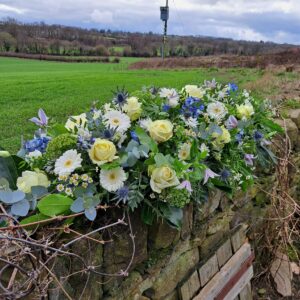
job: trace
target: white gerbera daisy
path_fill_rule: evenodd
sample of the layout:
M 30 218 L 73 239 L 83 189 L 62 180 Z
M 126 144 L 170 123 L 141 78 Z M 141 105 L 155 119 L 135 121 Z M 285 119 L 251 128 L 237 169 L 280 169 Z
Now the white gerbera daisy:
M 217 102 L 210 103 L 207 108 L 207 112 L 210 118 L 217 120 L 219 120 L 223 119 L 226 115 L 228 111 L 224 104 L 220 102 L 216 101 Z
M 152 122 L 154 122 L 149 118 L 145 118 L 147 119 L 141 119 L 139 122 L 140 127 L 144 129 L 145 130 L 149 131 L 149 128 Z
M 117 130 L 117 132 L 122 133 L 126 132 L 130 127 L 131 126 L 130 119 L 127 115 L 119 111 L 115 110 L 111 110 L 106 112 L 103 117 L 105 124 L 111 126 L 109 127 L 113 128 Z
M 54 173 L 57 175 L 62 176 L 67 176 L 71 174 L 74 170 L 81 167 L 82 157 L 81 159 L 81 154 L 77 153 L 77 151 L 75 150 L 68 150 L 60 157 L 56 160 L 55 165 Z
M 100 183 L 103 188 L 110 192 L 114 192 L 124 186 L 124 183 L 126 179 L 126 174 L 123 168 L 119 167 L 114 169 L 108 170 L 101 170 L 100 175 Z

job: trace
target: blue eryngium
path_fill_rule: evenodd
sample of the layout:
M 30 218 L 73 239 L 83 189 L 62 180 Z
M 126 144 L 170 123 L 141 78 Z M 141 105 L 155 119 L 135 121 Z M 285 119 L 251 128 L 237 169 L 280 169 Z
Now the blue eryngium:
M 126 203 L 129 199 L 129 191 L 130 191 L 128 187 L 126 186 L 124 186 L 120 188 L 116 193 L 116 197 L 118 200 L 118 202 L 121 202 Z

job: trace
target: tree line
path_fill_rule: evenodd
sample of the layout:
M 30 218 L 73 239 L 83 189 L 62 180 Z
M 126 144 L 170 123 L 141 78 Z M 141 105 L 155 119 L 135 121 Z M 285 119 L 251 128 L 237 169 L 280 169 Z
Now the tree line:
M 145 57 L 156 57 L 161 55 L 161 49 L 162 39 L 161 35 L 152 33 L 136 33 L 121 31 L 115 31 L 100 29 L 87 29 L 75 27 L 58 25 L 48 25 L 43 22 L 35 23 L 23 23 L 11 18 L 7 18 L 0 21 L 0 52 L 8 52 L 30 54 L 59 55 L 66 56 L 122 56 Z M 182 36 L 170 35 L 168 39 L 166 52 L 167 56 L 176 57 L 204 56 L 226 54 L 249 55 L 253 55 L 278 52 L 286 49 L 292 46 L 287 44 L 277 44 L 270 42 L 264 42 L 238 41 L 230 39 L 195 36 Z

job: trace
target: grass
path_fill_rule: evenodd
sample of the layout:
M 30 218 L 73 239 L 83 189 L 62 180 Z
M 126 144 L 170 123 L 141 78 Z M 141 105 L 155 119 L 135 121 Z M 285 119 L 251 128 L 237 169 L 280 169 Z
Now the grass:
M 68 116 L 80 113 L 89 109 L 91 103 L 95 100 L 104 103 L 112 98 L 112 92 L 117 86 L 124 87 L 130 92 L 145 86 L 155 85 L 159 87 L 168 86 L 180 88 L 186 84 L 194 84 L 215 78 L 223 82 L 235 82 L 241 86 L 259 79 L 262 75 L 259 70 L 251 69 L 230 69 L 226 70 L 210 69 L 166 70 L 127 70 L 128 65 L 138 59 L 131 58 L 121 58 L 121 64 L 73 63 L 50 62 L 10 58 L 0 58 L 0 145 L 13 152 L 19 150 L 21 134 L 26 139 L 31 138 L 36 127 L 27 120 L 36 115 L 39 108 L 44 108 L 53 121 L 64 122 Z

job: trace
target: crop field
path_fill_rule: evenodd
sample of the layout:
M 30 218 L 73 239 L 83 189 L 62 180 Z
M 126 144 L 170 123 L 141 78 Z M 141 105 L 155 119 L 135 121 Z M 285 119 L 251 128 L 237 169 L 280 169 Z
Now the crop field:
M 40 61 L 11 58 L 0 58 L 0 146 L 11 151 L 16 151 L 20 148 L 21 134 L 26 139 L 31 137 L 36 127 L 27 120 L 36 115 L 39 108 L 43 108 L 53 121 L 64 121 L 69 116 L 88 110 L 93 101 L 97 100 L 102 103 L 110 99 L 117 87 L 124 87 L 130 92 L 145 86 L 170 87 L 180 88 L 186 84 L 196 84 L 214 78 L 223 82 L 234 82 L 241 87 L 251 87 L 254 91 L 258 85 L 261 93 L 257 95 L 261 97 L 277 92 L 273 88 L 265 91 L 260 87 L 265 85 L 263 81 L 264 71 L 256 69 L 220 69 L 214 68 L 208 69 L 200 68 L 196 69 L 164 70 L 129 70 L 128 65 L 138 60 L 134 58 L 122 58 L 120 64 L 105 63 L 67 63 Z

